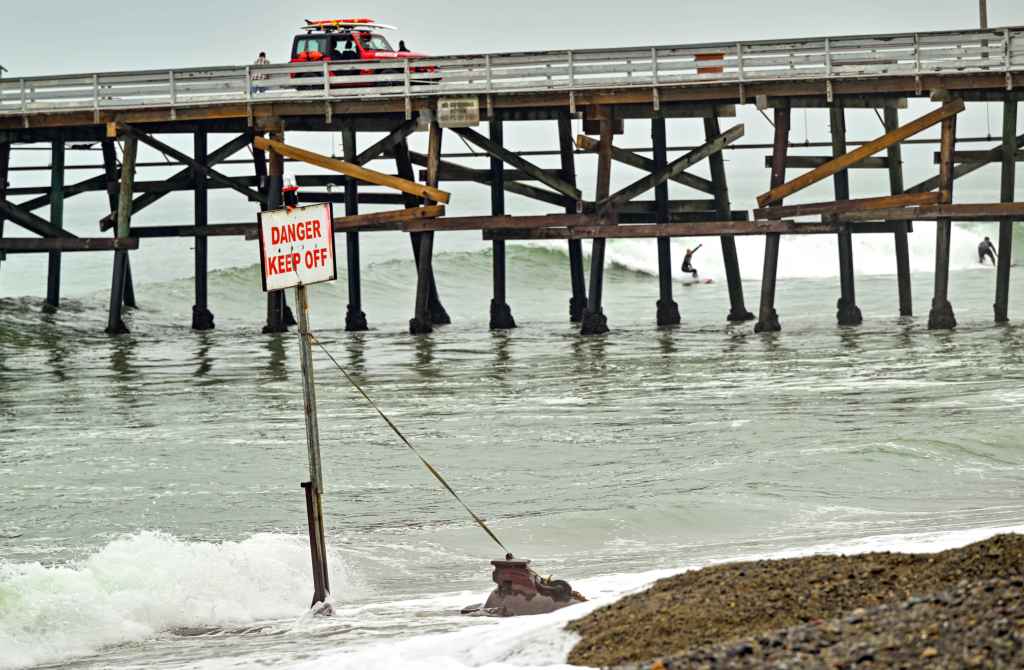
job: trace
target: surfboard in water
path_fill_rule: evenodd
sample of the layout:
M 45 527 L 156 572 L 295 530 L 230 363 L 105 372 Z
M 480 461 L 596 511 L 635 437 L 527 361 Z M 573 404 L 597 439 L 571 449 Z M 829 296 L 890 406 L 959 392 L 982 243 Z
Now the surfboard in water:
M 689 279 L 684 279 L 680 282 L 685 286 L 704 285 L 712 284 L 713 280 L 709 278 L 698 278 L 694 279 L 693 278 Z

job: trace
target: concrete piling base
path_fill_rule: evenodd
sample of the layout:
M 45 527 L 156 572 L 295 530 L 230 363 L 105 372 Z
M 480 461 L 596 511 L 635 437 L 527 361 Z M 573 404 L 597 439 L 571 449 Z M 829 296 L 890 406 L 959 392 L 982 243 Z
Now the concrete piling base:
M 517 327 L 516 323 L 512 315 L 511 310 L 508 304 L 503 302 L 498 302 L 492 298 L 490 305 L 490 324 L 489 326 L 491 330 L 497 330 L 512 329 Z
M 347 307 L 345 321 L 345 330 L 348 332 L 360 332 L 368 330 L 368 326 L 366 316 L 364 312 L 349 304 Z
M 837 321 L 839 326 L 853 326 L 860 325 L 863 321 L 861 310 L 854 304 L 850 304 L 843 298 L 837 299 Z
M 754 332 L 756 333 L 777 332 L 781 331 L 781 327 L 777 311 L 773 307 L 762 320 L 758 321 L 755 325 Z
M 679 325 L 681 321 L 678 305 L 674 300 L 657 300 L 657 323 L 658 327 Z
M 733 307 L 727 316 L 727 321 L 735 323 L 749 321 L 755 319 L 755 315 L 743 307 L 739 308 Z
M 214 316 L 210 310 L 194 304 L 192 311 L 192 329 L 199 331 L 211 330 L 215 328 L 214 320 Z
M 934 300 L 929 314 L 928 327 L 929 330 L 952 330 L 958 325 L 951 305 L 948 300 Z
M 433 332 L 433 325 L 429 322 L 423 320 L 419 318 L 415 317 L 409 320 L 409 333 L 412 335 L 421 335 L 428 334 Z
M 607 323 L 607 319 L 603 312 L 593 312 L 586 310 L 583 315 L 581 326 L 581 335 L 598 335 L 607 333 L 609 330 Z
M 1009 320 L 1007 306 L 997 303 L 993 303 L 994 315 L 994 319 L 996 323 L 1007 323 Z

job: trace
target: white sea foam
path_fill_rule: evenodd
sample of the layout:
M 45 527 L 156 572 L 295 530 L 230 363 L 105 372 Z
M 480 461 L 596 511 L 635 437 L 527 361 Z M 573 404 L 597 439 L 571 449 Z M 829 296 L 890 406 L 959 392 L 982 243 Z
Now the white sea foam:
M 829 278 L 838 276 L 838 253 L 836 235 L 805 235 L 801 236 L 786 236 L 781 244 L 778 275 L 784 278 Z M 861 275 L 887 275 L 896 273 L 893 236 L 884 234 L 854 235 L 855 271 Z M 677 279 L 685 278 L 679 268 L 685 249 L 704 244 L 692 261 L 702 275 L 719 281 L 725 280 L 720 243 L 714 238 L 676 238 L 672 240 L 673 276 Z M 657 246 L 653 240 L 631 239 L 614 239 L 609 242 L 606 255 L 609 261 L 627 269 L 652 275 L 658 272 Z M 951 270 L 970 270 L 991 268 L 977 264 L 977 246 L 986 233 L 975 227 L 955 226 L 951 238 Z M 911 272 L 934 272 L 934 224 L 915 223 L 916 234 L 909 236 Z M 763 261 L 764 239 L 754 236 L 736 238 L 739 260 L 744 279 L 759 280 Z M 565 253 L 565 243 L 545 240 L 536 244 Z M 589 242 L 584 241 L 584 251 L 589 255 Z
M 84 560 L 60 568 L 34 564 L 0 563 L 0 667 L 19 667 L 87 655 L 106 645 L 145 640 L 172 628 L 228 626 L 276 620 L 302 634 L 308 584 L 308 560 L 303 537 L 261 534 L 240 542 L 185 542 L 160 533 L 142 533 L 115 541 Z M 857 553 L 885 550 L 935 552 L 979 541 L 999 533 L 1024 531 L 1024 526 L 888 535 L 753 554 L 726 551 L 693 564 L 680 564 L 672 569 L 609 575 L 574 581 L 574 586 L 592 598 L 588 603 L 547 615 L 470 623 L 453 632 L 416 634 L 417 621 L 425 615 L 452 612 L 472 595 L 464 592 L 435 594 L 398 602 L 373 601 L 339 603 L 338 618 L 368 625 L 378 616 L 392 629 L 404 618 L 406 635 L 326 651 L 289 662 L 288 646 L 271 651 L 276 664 L 308 670 L 384 667 L 442 670 L 569 669 L 564 660 L 577 639 L 563 629 L 566 623 L 664 577 L 717 562 L 801 556 L 816 553 Z M 204 668 L 236 667 L 257 661 L 250 651 L 240 647 L 241 658 L 223 654 L 224 649 L 202 662 Z M 343 566 L 334 561 L 331 568 L 336 590 L 353 591 Z
M 14 563 L 0 560 L 0 668 L 15 668 L 89 654 L 107 645 L 145 639 L 171 628 L 235 625 L 298 616 L 307 608 L 309 588 L 308 545 L 302 537 L 263 533 L 239 542 L 186 542 L 162 533 L 144 532 L 113 541 L 85 559 L 62 566 L 46 566 L 36 563 Z M 331 569 L 336 591 L 340 583 L 349 591 L 344 566 L 333 560 Z

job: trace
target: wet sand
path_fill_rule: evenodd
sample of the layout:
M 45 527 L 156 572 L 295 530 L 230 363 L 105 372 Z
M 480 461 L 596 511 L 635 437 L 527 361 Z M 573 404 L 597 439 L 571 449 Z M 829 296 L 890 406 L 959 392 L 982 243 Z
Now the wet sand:
M 629 596 L 568 626 L 583 637 L 568 657 L 571 664 L 633 668 L 683 668 L 1024 667 L 1024 535 L 1004 535 L 965 547 L 934 554 L 873 553 L 854 556 L 824 556 L 720 565 L 663 579 L 644 592 Z

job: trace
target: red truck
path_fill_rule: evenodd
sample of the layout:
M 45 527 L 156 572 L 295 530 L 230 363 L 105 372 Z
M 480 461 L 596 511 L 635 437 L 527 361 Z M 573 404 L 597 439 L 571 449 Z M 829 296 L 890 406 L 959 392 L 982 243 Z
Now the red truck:
M 384 30 L 394 30 L 394 27 L 381 24 L 367 18 L 350 19 L 308 20 L 302 29 L 305 33 L 294 36 L 290 63 L 319 62 L 380 61 L 423 58 L 426 54 L 403 50 L 396 50 L 379 31 Z M 331 76 L 372 75 L 402 73 L 402 69 L 347 68 L 341 69 L 331 69 Z M 412 67 L 411 72 L 420 73 L 436 72 L 436 67 Z M 359 86 L 363 84 L 343 84 L 335 86 Z

